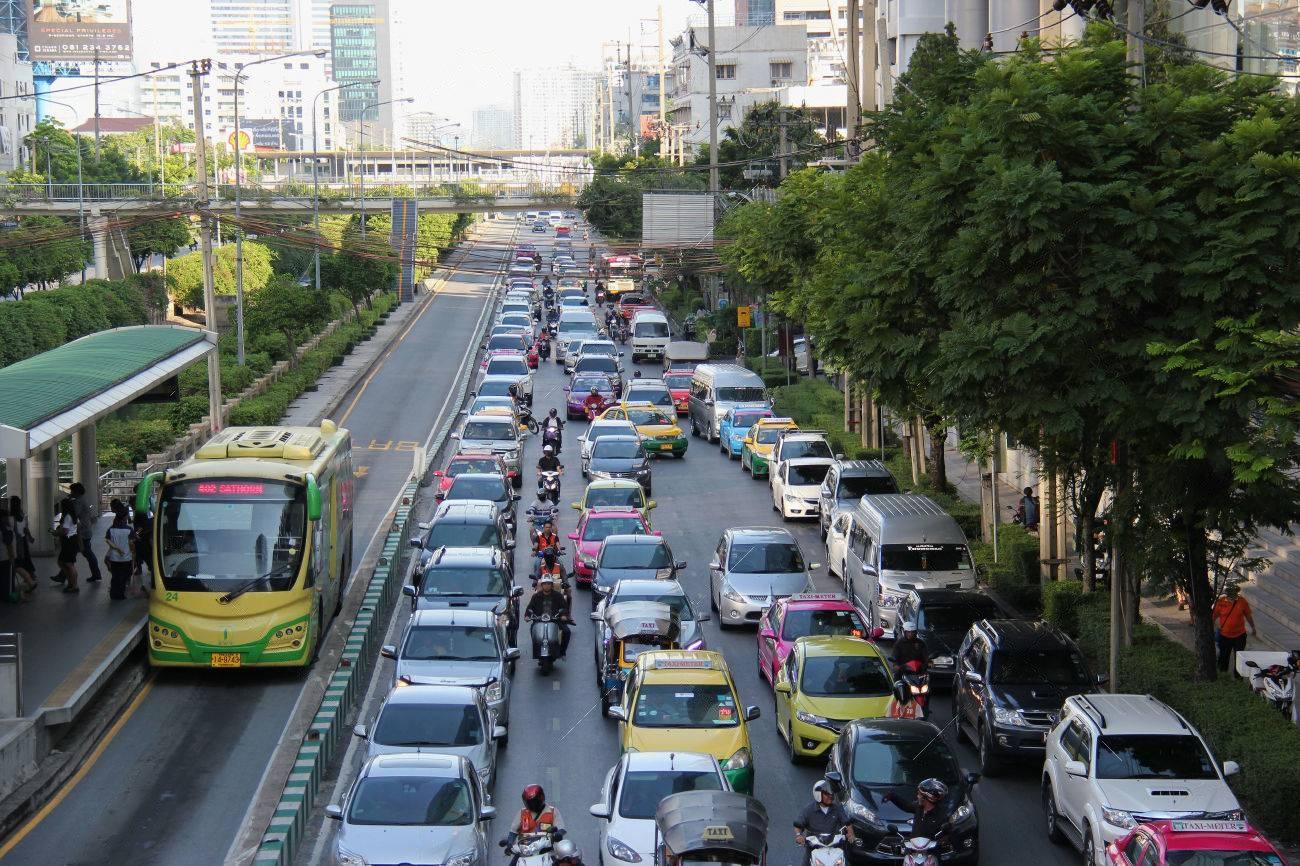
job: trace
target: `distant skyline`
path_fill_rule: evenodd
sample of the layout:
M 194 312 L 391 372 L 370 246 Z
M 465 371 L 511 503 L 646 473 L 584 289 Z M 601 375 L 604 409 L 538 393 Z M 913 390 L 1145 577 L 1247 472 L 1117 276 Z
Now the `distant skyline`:
M 562 5 L 534 0 L 498 0 L 494 2 L 456 3 L 446 0 L 391 0 L 394 6 L 400 6 L 403 23 L 401 36 L 406 94 L 415 98 L 410 111 L 429 111 L 471 127 L 474 109 L 490 105 L 513 105 L 513 76 L 516 69 L 573 65 L 594 71 L 600 67 L 603 41 L 633 42 L 635 52 L 643 44 L 657 52 L 658 0 L 572 0 Z M 682 31 L 689 16 L 701 14 L 701 5 L 690 0 L 663 0 L 666 40 Z

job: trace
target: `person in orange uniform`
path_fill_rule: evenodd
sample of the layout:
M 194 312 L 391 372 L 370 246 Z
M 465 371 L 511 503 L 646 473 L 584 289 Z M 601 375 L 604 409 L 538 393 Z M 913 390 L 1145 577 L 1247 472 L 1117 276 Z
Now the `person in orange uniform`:
M 563 838 L 566 832 L 562 818 L 557 808 L 547 803 L 544 790 L 541 785 L 531 784 L 524 788 L 522 795 L 524 806 L 517 815 L 508 835 L 498 843 L 503 847 L 509 849 L 519 835 L 539 833 L 551 833 L 553 843 Z
M 1249 602 L 1240 595 L 1240 587 L 1231 584 L 1216 602 L 1212 614 L 1215 627 L 1218 652 L 1217 660 L 1219 672 L 1228 672 L 1232 653 L 1245 649 L 1247 641 L 1246 634 L 1247 623 L 1254 638 L 1258 636 Z

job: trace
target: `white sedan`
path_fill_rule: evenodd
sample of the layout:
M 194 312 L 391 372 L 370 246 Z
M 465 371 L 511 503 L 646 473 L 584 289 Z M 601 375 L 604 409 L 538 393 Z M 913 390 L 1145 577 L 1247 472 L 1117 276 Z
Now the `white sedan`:
M 715 758 L 705 754 L 682 752 L 631 752 L 623 755 L 618 764 L 609 771 L 605 779 L 600 802 L 591 806 L 590 814 L 602 820 L 600 835 L 600 862 L 607 866 L 653 863 L 655 858 L 656 829 L 654 820 L 655 812 L 661 800 L 675 793 L 698 790 L 729 790 L 729 786 Z
M 773 502 L 773 509 L 780 512 L 784 521 L 799 517 L 817 517 L 820 511 L 820 490 L 825 477 L 835 462 L 832 458 L 816 457 L 789 459 L 781 462 L 779 468 L 770 474 L 769 484 Z

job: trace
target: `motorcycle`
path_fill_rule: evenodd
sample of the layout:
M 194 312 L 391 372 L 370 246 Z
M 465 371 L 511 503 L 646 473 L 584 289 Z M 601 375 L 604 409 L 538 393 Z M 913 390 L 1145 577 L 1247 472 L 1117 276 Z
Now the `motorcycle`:
M 535 343 L 529 347 L 526 356 L 526 363 L 530 369 L 536 370 L 539 366 L 540 352 L 538 343 Z
M 527 429 L 529 433 L 534 434 L 539 433 L 540 426 L 538 422 L 532 415 L 531 408 L 525 401 L 517 400 L 515 406 L 521 427 Z
M 542 439 L 543 449 L 546 445 L 550 445 L 554 448 L 557 455 L 560 453 L 562 446 L 562 431 L 558 426 L 552 425 L 547 425 L 542 432 Z
M 532 619 L 530 628 L 533 650 L 533 656 L 538 662 L 539 672 L 543 675 L 549 675 L 552 671 L 555 663 L 560 657 L 559 653 L 562 637 L 559 622 L 548 614 Z
M 561 485 L 560 478 L 561 472 L 552 470 L 539 470 L 538 477 L 537 497 L 558 504 Z
M 614 402 L 602 396 L 599 402 L 594 401 L 584 402 L 584 410 L 586 417 L 589 422 L 593 421 L 602 414 L 605 410 L 614 405 Z
M 541 360 L 548 360 L 551 353 L 551 347 L 550 340 L 544 336 L 537 341 L 536 350 Z
M 921 662 L 914 660 L 908 662 L 897 672 L 894 687 L 894 694 L 888 708 L 887 715 L 892 718 L 928 719 L 929 674 L 924 671 Z
M 540 833 L 519 834 L 513 844 L 507 849 L 507 853 L 511 855 L 510 866 L 549 866 L 553 862 L 552 849 L 555 841 L 549 831 Z
M 1252 660 L 1244 661 L 1244 665 L 1252 670 L 1251 679 L 1251 687 L 1265 698 L 1273 708 L 1278 710 L 1285 718 L 1291 718 L 1294 699 L 1294 680 L 1300 660 L 1300 653 L 1292 652 L 1288 654 L 1288 664 L 1274 664 L 1261 668 L 1259 664 Z
M 606 298 L 606 291 L 604 286 L 598 284 L 596 289 L 595 296 L 597 305 L 604 305 Z
M 535 505 L 530 507 L 525 511 L 530 523 L 530 541 L 535 544 L 538 535 L 544 528 L 547 522 L 557 522 L 559 513 L 558 505 L 553 503 L 541 509 Z
M 809 834 L 805 835 L 806 845 L 810 850 L 810 866 L 845 866 L 846 860 L 844 850 L 845 834 Z

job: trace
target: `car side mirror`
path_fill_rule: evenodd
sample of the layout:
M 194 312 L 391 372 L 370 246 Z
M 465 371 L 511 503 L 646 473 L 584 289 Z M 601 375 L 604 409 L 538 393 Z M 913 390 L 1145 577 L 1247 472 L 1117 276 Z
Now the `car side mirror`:
M 714 559 L 710 561 L 709 566 L 709 570 L 720 570 L 721 565 L 719 560 Z
M 574 541 L 578 540 L 578 536 L 576 532 L 574 533 L 569 533 L 566 537 L 570 540 Z
M 774 631 L 770 628 L 766 627 L 761 627 L 759 633 L 760 637 L 767 639 L 774 639 L 775 635 Z
M 606 803 L 598 803 L 592 805 L 589 810 L 590 814 L 596 818 L 608 820 L 611 814 L 609 807 Z
M 592 611 L 590 614 L 590 619 L 593 621 L 601 621 L 602 617 L 602 614 L 596 611 Z
M 505 650 L 504 657 L 505 661 L 515 661 L 519 659 L 521 655 L 520 649 L 517 647 L 510 647 Z
M 975 685 L 981 685 L 985 682 L 983 676 L 978 672 L 972 670 L 963 672 L 963 678 L 969 683 Z
M 1071 760 L 1064 763 L 1064 772 L 1070 776 L 1086 778 L 1087 774 L 1087 769 L 1083 761 Z
M 521 495 L 516 493 L 512 494 L 511 495 L 511 501 L 518 501 L 521 499 Z
M 420 539 L 416 538 L 413 538 L 408 541 L 410 547 L 416 549 L 422 549 L 423 545 Z
M 397 649 L 395 645 L 383 645 L 380 651 L 380 655 L 383 657 L 396 660 L 397 656 Z
M 754 441 L 752 437 L 747 436 L 742 439 L 742 444 L 753 444 Z
M 625 709 L 620 706 L 612 706 L 607 709 L 606 713 L 607 717 L 620 721 L 627 721 L 627 714 Z
M 417 593 L 415 586 L 407 585 L 402 587 L 402 594 L 409 597 L 415 597 Z
M 1237 761 L 1225 761 L 1222 767 L 1223 774 L 1225 777 L 1237 774 L 1241 770 Z
M 688 564 L 686 560 L 681 560 L 674 563 L 674 569 L 681 570 L 686 568 Z
M 824 774 L 824 778 L 835 787 L 842 787 L 843 783 L 843 776 L 837 771 L 829 771 Z
M 714 401 L 710 399 L 706 399 L 703 404 L 708 407 L 711 407 L 715 405 Z
M 836 453 L 834 457 L 834 459 L 843 461 L 845 455 L 842 453 Z
M 331 804 L 325 807 L 325 814 L 329 819 L 342 821 L 343 817 L 343 811 L 341 805 Z
M 703 613 L 696 616 L 696 622 L 710 622 L 712 618 L 711 614 L 707 613 Z
M 514 550 L 517 545 L 516 540 L 510 539 L 504 545 L 505 549 L 510 550 Z
M 745 708 L 745 714 L 744 712 L 745 721 L 753 721 L 758 719 L 761 713 L 760 708 L 756 705 L 750 705 Z
M 975 772 L 967 772 L 964 777 L 967 786 L 973 786 L 979 782 L 981 777 L 979 773 Z
M 581 511 L 582 507 L 580 503 L 574 502 L 570 504 L 572 509 Z
M 514 587 L 511 593 L 511 598 L 520 598 L 523 594 L 523 587 Z
M 864 564 L 861 569 L 864 576 L 874 577 L 877 576 L 877 569 L 873 566 Z
M 507 735 L 507 729 L 503 726 L 498 725 L 493 728 L 492 737 L 493 739 L 498 740 L 505 738 Z
M 885 633 L 882 627 L 877 626 L 873 628 L 871 632 L 871 636 L 872 640 L 877 640 L 882 639 Z
M 781 694 L 790 694 L 792 690 L 789 681 L 778 681 L 774 687 L 774 691 Z
M 462 437 L 459 433 L 454 432 L 450 434 L 449 438 L 453 439 L 458 440 Z
M 434 470 L 432 474 L 435 477 L 443 477 L 444 475 L 443 470 Z
M 483 821 L 488 821 L 493 819 L 497 813 L 495 806 L 486 804 L 480 807 L 479 818 Z
M 819 569 L 823 567 L 823 563 L 811 563 L 809 566 L 809 570 L 815 570 Z
M 646 506 L 647 510 L 653 509 L 657 508 L 657 500 L 650 499 Z
M 354 735 L 362 739 L 368 739 L 368 733 L 367 726 L 363 724 L 354 725 L 353 731 Z

